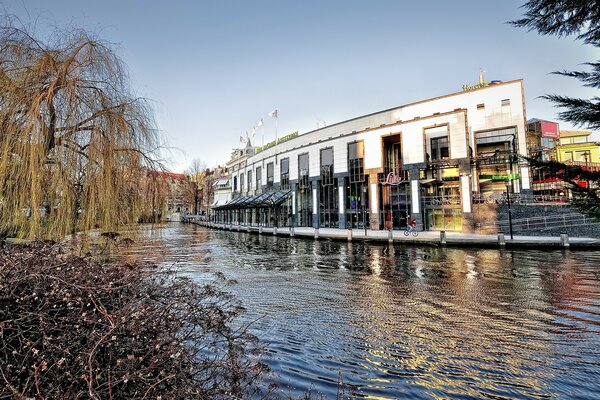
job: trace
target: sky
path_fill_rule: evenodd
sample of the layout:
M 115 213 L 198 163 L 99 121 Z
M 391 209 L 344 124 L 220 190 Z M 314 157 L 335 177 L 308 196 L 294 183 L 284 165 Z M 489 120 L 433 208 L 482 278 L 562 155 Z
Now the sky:
M 359 116 L 417 101 L 461 91 L 463 84 L 477 84 L 481 67 L 487 80 L 524 79 L 527 118 L 555 120 L 558 109 L 539 96 L 551 93 L 587 98 L 597 95 L 597 91 L 582 87 L 576 79 L 550 75 L 551 71 L 581 69 L 580 64 L 600 59 L 599 48 L 584 45 L 574 39 L 540 35 L 510 26 L 506 22 L 521 17 L 523 0 L 406 1 L 398 0 L 237 0 L 187 0 L 157 1 L 135 0 L 0 0 L 0 8 L 4 14 L 16 16 L 23 24 L 34 27 L 38 37 L 46 37 L 56 28 L 76 27 L 87 29 L 113 45 L 128 67 L 133 93 L 151 100 L 158 126 L 170 148 L 164 154 L 170 171 L 183 172 L 199 159 L 209 167 L 227 162 L 232 148 L 242 146 L 240 139 L 263 119 L 265 124 L 257 131 L 252 143 L 260 145 L 275 139 L 276 123 L 267 113 L 278 109 L 277 132 L 279 137 L 295 131 L 302 133 Z M 561 129 L 572 129 L 572 125 L 561 123 Z

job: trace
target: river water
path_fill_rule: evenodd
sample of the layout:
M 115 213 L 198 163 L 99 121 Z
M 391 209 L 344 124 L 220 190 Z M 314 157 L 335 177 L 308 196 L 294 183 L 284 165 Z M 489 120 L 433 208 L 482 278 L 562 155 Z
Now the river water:
M 247 309 L 246 321 L 258 319 L 251 328 L 266 346 L 265 361 L 275 373 L 273 379 L 282 389 L 282 397 L 301 394 L 309 389 L 334 400 L 341 379 L 346 397 L 384 399 L 490 398 L 495 399 L 563 398 L 574 399 L 600 398 L 600 252 L 469 249 L 401 246 L 294 239 L 235 232 L 213 231 L 198 226 L 173 224 L 145 229 L 128 253 L 132 257 L 155 263 L 173 266 L 201 281 L 217 270 L 238 283 L 227 288 L 237 295 Z

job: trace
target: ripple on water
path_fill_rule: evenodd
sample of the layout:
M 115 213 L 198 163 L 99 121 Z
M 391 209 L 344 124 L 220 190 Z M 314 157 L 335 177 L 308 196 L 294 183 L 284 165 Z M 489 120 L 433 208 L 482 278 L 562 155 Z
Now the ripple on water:
M 247 310 L 244 321 L 255 321 L 252 328 L 266 346 L 266 361 L 276 374 L 275 380 L 284 390 L 299 395 L 310 388 L 334 399 L 341 378 L 348 395 L 385 399 L 408 398 L 595 398 L 600 389 L 600 252 L 524 251 L 477 249 L 427 248 L 292 239 L 233 232 L 209 231 L 203 228 L 183 225 L 169 225 L 158 229 L 147 229 L 127 252 L 127 256 L 163 265 L 172 265 L 202 281 L 210 279 L 210 273 L 218 271 L 238 283 L 227 287 L 240 298 Z

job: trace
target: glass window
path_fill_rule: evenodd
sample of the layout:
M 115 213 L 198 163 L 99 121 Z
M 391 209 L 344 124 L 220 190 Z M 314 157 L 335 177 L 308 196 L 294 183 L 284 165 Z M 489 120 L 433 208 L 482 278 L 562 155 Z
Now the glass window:
M 348 143 L 348 169 L 350 180 L 350 182 L 362 182 L 364 179 L 364 142 L 357 142 L 353 143 Z
M 434 138 L 431 139 L 431 161 L 438 160 L 449 159 L 449 143 L 447 135 L 442 137 Z
M 299 172 L 299 176 L 309 175 L 309 155 L 306 153 L 298 156 Z
M 289 158 L 285 158 L 280 161 L 280 179 L 281 189 L 288 189 L 289 187 Z
M 245 183 L 244 177 L 245 179 L 244 173 L 241 173 L 240 176 L 240 192 L 244 193 L 244 181 Z
M 271 162 L 267 164 L 267 185 L 270 189 L 273 185 L 274 181 L 274 166 L 273 162 Z
M 262 169 L 261 167 L 257 167 L 256 170 L 256 189 L 259 190 L 262 188 Z
M 298 168 L 299 188 L 308 188 L 310 183 L 309 180 L 309 157 L 307 153 L 298 155 Z
M 348 155 L 349 160 L 361 159 L 364 158 L 364 142 L 360 141 L 362 142 L 359 142 L 349 143 L 348 148 Z
M 324 186 L 333 185 L 333 148 L 328 148 L 320 150 L 321 160 L 321 175 L 320 173 L 321 181 L 321 185 Z

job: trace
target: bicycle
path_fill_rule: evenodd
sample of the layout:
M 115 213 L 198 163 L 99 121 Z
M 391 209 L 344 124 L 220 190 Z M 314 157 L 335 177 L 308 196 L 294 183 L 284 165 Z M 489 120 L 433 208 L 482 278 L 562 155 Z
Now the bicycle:
M 404 231 L 404 235 L 407 236 L 409 236 L 411 233 L 413 237 L 417 237 L 419 233 L 419 232 L 415 229 L 408 230 L 408 229 Z

